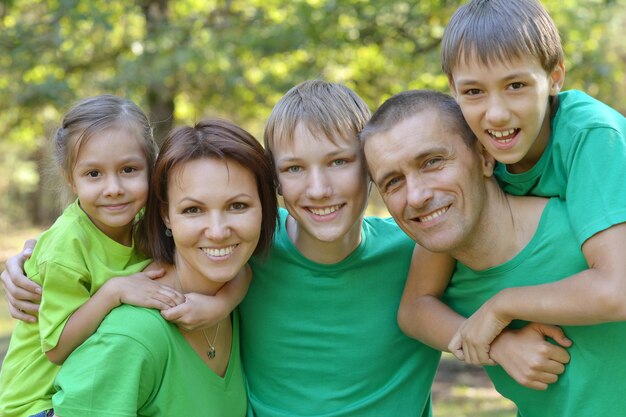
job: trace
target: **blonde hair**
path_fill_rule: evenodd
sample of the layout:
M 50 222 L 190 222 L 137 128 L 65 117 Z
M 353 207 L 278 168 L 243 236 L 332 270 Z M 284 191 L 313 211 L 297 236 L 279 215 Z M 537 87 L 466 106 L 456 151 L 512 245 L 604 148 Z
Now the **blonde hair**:
M 272 151 L 279 142 L 285 142 L 293 141 L 294 133 L 299 123 L 303 123 L 313 135 L 327 138 L 332 141 L 340 138 L 357 140 L 357 135 L 366 124 L 371 114 L 365 102 L 353 91 L 347 87 L 340 84 L 326 82 L 321 80 L 309 80 L 298 85 L 289 90 L 278 102 L 273 109 L 266 124 L 264 135 L 265 150 L 272 156 Z

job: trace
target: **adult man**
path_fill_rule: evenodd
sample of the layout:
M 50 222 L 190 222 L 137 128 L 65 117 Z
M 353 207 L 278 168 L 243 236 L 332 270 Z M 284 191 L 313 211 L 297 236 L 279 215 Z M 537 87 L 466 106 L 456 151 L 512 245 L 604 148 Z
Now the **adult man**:
M 431 329 L 421 329 L 420 333 L 433 332 L 429 344 L 444 349 L 463 319 L 436 299 L 443 295 L 444 302 L 462 316 L 470 315 L 495 294 L 510 287 L 544 284 L 560 280 L 588 267 L 570 227 L 564 202 L 560 200 L 505 195 L 493 177 L 494 160 L 478 143 L 466 124 L 455 102 L 451 97 L 433 91 L 409 91 L 392 97 L 377 111 L 361 134 L 370 173 L 396 223 L 416 241 L 430 251 L 449 254 L 458 261 L 451 281 L 425 290 L 421 283 L 408 281 L 406 293 L 415 290 L 424 294 L 433 307 Z M 626 405 L 620 385 L 615 383 L 626 370 L 626 361 L 620 351 L 626 340 L 626 322 L 590 326 L 573 326 L 562 328 L 574 342 L 569 351 L 572 360 L 564 374 L 544 391 L 531 390 L 517 383 L 499 367 L 487 367 L 487 371 L 499 391 L 516 403 L 522 416 L 565 416 L 620 415 Z M 557 373 L 558 364 L 548 364 L 546 371 Z M 490 355 L 497 363 L 500 353 L 493 351 Z

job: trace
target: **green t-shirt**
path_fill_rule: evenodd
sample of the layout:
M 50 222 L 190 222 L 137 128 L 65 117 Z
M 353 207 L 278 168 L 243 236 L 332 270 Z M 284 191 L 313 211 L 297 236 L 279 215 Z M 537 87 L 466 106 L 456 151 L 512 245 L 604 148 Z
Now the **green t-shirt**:
M 207 417 L 245 417 L 247 403 L 239 347 L 239 322 L 237 314 L 233 314 L 233 340 L 228 367 L 224 378 L 218 375 L 206 365 L 191 347 L 175 325 L 165 321 L 157 310 L 123 305 L 111 311 L 94 334 L 71 354 L 62 367 L 55 382 L 57 392 L 53 398 L 55 413 L 63 417 L 137 416 L 148 417 L 200 416 Z
M 517 405 L 521 417 L 569 417 L 614 416 L 624 415 L 626 408 L 623 379 L 626 374 L 626 357 L 623 350 L 626 345 L 626 321 L 590 326 L 561 326 L 565 333 L 574 343 L 568 350 L 571 360 L 557 382 L 544 391 L 530 389 L 517 384 L 500 366 L 486 366 L 485 369 L 498 391 Z M 467 317 L 476 311 L 484 302 L 503 289 L 511 287 L 536 285 L 557 281 L 588 268 L 587 264 L 568 222 L 565 203 L 556 198 L 551 198 L 546 206 L 535 234 L 527 246 L 516 256 L 504 264 L 482 271 L 475 271 L 459 263 L 442 300 L 460 314 Z M 511 326 L 518 327 L 525 323 L 516 321 Z M 579 302 L 584 305 L 584 299 Z
M 337 264 L 328 265 L 311 262 L 300 253 L 287 236 L 285 224 L 288 213 L 280 209 L 280 228 L 267 258 L 256 257 L 251 260 L 254 276 L 248 293 L 240 307 L 242 322 L 242 357 L 249 390 L 249 417 L 342 416 L 391 416 L 398 417 L 430 415 L 430 391 L 441 353 L 403 335 L 397 324 L 396 315 L 406 279 L 414 244 L 390 219 L 366 218 L 363 223 L 361 244 L 352 254 Z
M 134 247 L 127 247 L 116 242 L 105 235 L 92 223 L 76 201 L 67 208 L 50 229 L 40 236 L 32 256 L 25 264 L 25 271 L 31 279 L 41 285 L 43 294 L 37 323 L 17 322 L 0 373 L 0 415 L 4 417 L 24 417 L 50 408 L 54 377 L 60 368 L 48 361 L 44 352 L 54 348 L 70 315 L 84 303 L 110 278 L 142 271 L 150 261 L 138 254 Z
M 533 195 L 547 197 L 559 197 L 567 202 L 567 209 L 576 240 L 581 245 L 591 236 L 612 226 L 626 221 L 626 194 L 624 190 L 624 178 L 626 178 L 626 118 L 613 109 L 580 91 L 572 90 L 558 94 L 559 105 L 550 125 L 552 133 L 549 144 L 538 162 L 529 171 L 519 174 L 510 174 L 504 165 L 499 164 L 496 173 L 506 192 L 515 195 Z

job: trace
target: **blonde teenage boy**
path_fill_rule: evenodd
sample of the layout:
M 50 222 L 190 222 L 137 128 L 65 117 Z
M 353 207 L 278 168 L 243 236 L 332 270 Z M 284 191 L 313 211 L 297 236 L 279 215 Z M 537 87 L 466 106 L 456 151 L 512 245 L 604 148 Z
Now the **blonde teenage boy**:
M 367 106 L 357 94 L 342 85 L 314 80 L 297 85 L 284 95 L 272 110 L 265 131 L 265 146 L 275 162 L 279 192 L 287 209 L 281 211 L 279 229 L 269 256 L 252 260 L 254 278 L 240 310 L 242 317 L 242 355 L 249 388 L 249 416 L 266 417 L 285 416 L 430 416 L 430 392 L 440 353 L 405 336 L 397 325 L 396 314 L 410 260 L 413 244 L 391 220 L 364 216 L 369 190 L 369 182 L 357 134 L 371 116 Z

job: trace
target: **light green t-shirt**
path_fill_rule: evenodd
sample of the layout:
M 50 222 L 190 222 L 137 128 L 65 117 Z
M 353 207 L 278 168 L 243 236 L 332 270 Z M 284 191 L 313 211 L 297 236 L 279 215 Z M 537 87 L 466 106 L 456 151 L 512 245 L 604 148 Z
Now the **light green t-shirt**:
M 44 352 L 55 347 L 69 316 L 92 296 L 110 278 L 142 271 L 150 261 L 138 254 L 134 247 L 127 247 L 116 242 L 105 235 L 92 223 L 76 201 L 67 208 L 50 229 L 40 236 L 32 256 L 24 265 L 27 276 L 42 286 L 42 297 L 38 323 L 17 322 L 0 373 L 0 417 L 23 417 L 51 408 L 54 378 L 59 368 L 47 360 Z
M 626 221 L 626 192 L 624 192 L 624 183 L 626 176 L 626 119 L 620 113 L 580 91 L 572 90 L 558 94 L 559 105 L 551 124 L 552 133 L 549 144 L 538 162 L 529 171 L 519 174 L 510 174 L 504 165 L 498 164 L 496 174 L 506 192 L 515 195 L 533 195 L 547 197 L 559 197 L 567 202 L 567 210 L 576 239 L 580 246 L 591 236 L 612 226 Z
M 626 409 L 626 400 L 623 381 L 626 371 L 626 357 L 623 350 L 626 345 L 626 321 L 590 326 L 561 326 L 566 335 L 574 342 L 568 350 L 571 360 L 556 383 L 550 384 L 547 390 L 541 391 L 523 387 L 517 383 L 499 366 L 488 366 L 484 368 L 499 392 L 516 403 L 521 417 L 565 417 L 622 416 Z M 527 246 L 516 256 L 504 264 L 482 271 L 475 271 L 459 263 L 442 300 L 460 314 L 467 317 L 476 311 L 484 302 L 503 289 L 511 287 L 536 285 L 557 281 L 588 268 L 587 264 L 568 222 L 565 203 L 556 198 L 551 198 L 546 206 L 535 234 Z M 515 321 L 511 326 L 518 327 L 526 323 Z M 583 306 L 586 300 L 581 299 L 579 303 Z
M 401 417 L 430 415 L 430 392 L 441 353 L 403 335 L 397 324 L 396 315 L 406 279 L 414 244 L 391 219 L 367 218 L 363 222 L 361 244 L 352 254 L 338 264 L 326 265 L 310 261 L 301 254 L 287 236 L 285 224 L 287 211 L 280 209 L 280 226 L 267 258 L 255 257 L 251 260 L 254 276 L 248 293 L 240 307 L 242 326 L 242 357 L 249 390 L 249 417 L 296 417 L 300 416 L 349 417 L 388 416 Z
M 228 417 L 245 417 L 247 405 L 245 387 L 239 349 L 239 322 L 236 311 L 233 315 L 233 338 L 228 367 L 223 378 L 208 367 L 191 347 L 175 325 L 165 321 L 157 310 L 122 305 L 111 312 L 102 323 L 96 333 L 70 355 L 59 372 L 55 384 L 58 391 L 53 398 L 55 413 L 63 417 L 137 416 L 144 417 L 175 417 L 179 416 Z

